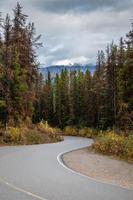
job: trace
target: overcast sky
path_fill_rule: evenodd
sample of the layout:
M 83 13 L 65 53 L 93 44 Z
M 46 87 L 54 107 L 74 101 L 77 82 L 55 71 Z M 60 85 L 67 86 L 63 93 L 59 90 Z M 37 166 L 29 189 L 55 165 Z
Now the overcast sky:
M 42 63 L 46 66 L 55 64 L 84 63 L 95 63 L 97 51 L 101 49 L 105 49 L 106 45 L 112 41 L 118 42 L 120 36 L 124 36 L 130 29 L 130 20 L 133 16 L 133 0 L 18 0 L 24 8 L 24 13 L 28 14 L 30 21 L 35 22 L 37 33 L 42 35 L 41 41 L 43 42 L 43 48 L 40 49 L 38 53 L 40 63 Z M 12 13 L 11 9 L 16 5 L 16 0 L 0 0 L 0 11 L 3 13 Z

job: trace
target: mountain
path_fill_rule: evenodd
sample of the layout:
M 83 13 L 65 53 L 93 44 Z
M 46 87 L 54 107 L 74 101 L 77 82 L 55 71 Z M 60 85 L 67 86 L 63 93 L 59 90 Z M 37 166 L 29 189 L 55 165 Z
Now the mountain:
M 71 71 L 80 71 L 84 73 L 88 70 L 92 73 L 94 73 L 95 69 L 95 65 L 90 65 L 92 64 L 85 65 L 75 64 L 73 65 L 55 65 L 47 67 L 45 67 L 42 65 L 39 66 L 39 70 L 41 74 L 42 73 L 43 76 L 46 77 L 47 77 L 48 72 L 52 73 L 51 74 L 52 79 L 53 78 L 56 76 L 57 72 L 58 74 L 61 73 L 62 70 L 66 69 L 70 72 Z

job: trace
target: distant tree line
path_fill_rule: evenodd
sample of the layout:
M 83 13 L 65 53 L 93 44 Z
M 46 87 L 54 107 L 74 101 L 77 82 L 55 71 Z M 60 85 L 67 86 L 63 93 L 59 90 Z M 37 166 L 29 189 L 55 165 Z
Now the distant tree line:
M 112 128 L 121 129 L 125 131 L 132 130 L 133 128 L 133 29 L 127 34 L 126 39 L 121 38 L 118 46 L 112 42 L 111 45 L 108 45 L 105 52 L 101 51 L 98 52 L 96 70 L 94 74 L 92 74 L 88 71 L 85 73 L 73 71 L 69 72 L 66 70 L 62 70 L 61 74 L 57 74 L 53 82 L 49 71 L 47 79 L 43 86 L 42 82 L 38 83 L 39 92 L 37 100 L 35 107 L 36 107 L 33 119 L 35 122 L 42 119 L 48 120 L 48 122 L 53 124 L 62 128 L 68 125 L 83 126 L 94 127 L 100 129 L 105 129 Z
M 119 45 L 114 44 L 108 45 L 105 52 L 99 50 L 97 58 L 96 70 L 93 75 L 88 70 L 84 73 L 75 71 L 68 72 L 67 70 L 62 70 L 61 74 L 57 74 L 54 80 L 51 80 L 51 75 L 49 71 L 47 78 L 44 81 L 42 76 L 38 71 L 36 56 L 36 48 L 42 45 L 38 41 L 41 36 L 35 37 L 35 29 L 33 23 L 26 24 L 27 16 L 22 13 L 22 8 L 18 3 L 14 11 L 14 17 L 12 21 L 8 14 L 4 20 L 0 17 L 0 123 L 6 126 L 19 126 L 20 124 L 30 122 L 37 123 L 42 120 L 46 120 L 51 124 L 63 128 L 68 125 L 93 127 L 101 129 L 116 128 L 128 131 L 133 128 L 133 29 L 127 34 L 126 39 L 121 38 Z

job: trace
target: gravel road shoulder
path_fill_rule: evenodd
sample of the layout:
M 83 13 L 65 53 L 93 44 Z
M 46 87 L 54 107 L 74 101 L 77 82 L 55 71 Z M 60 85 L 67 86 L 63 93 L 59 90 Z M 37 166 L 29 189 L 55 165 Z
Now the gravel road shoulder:
M 128 189 L 132 189 L 133 191 L 133 164 L 126 163 L 126 162 L 113 159 L 107 156 L 100 155 L 93 152 L 88 148 L 83 148 L 85 149 L 78 150 L 68 153 L 63 156 L 63 159 L 66 165 L 70 168 L 76 171 L 95 179 L 113 184 L 124 187 Z

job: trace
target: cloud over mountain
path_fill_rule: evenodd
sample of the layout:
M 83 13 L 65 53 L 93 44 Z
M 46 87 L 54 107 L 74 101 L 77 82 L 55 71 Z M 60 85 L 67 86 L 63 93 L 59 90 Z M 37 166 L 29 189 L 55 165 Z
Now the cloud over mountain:
M 24 12 L 29 15 L 30 21 L 34 21 L 37 29 L 37 33 L 42 33 L 42 40 L 45 46 L 38 51 L 40 62 L 45 64 L 47 66 L 56 63 L 63 62 L 80 62 L 84 60 L 80 58 L 84 58 L 87 62 L 94 63 L 96 60 L 96 54 L 99 49 L 105 49 L 106 45 L 113 40 L 118 42 L 120 36 L 124 36 L 126 32 L 130 29 L 130 19 L 132 18 L 133 8 L 133 0 L 123 0 L 125 1 L 117 0 L 63 0 L 21 0 L 19 1 L 24 8 Z M 4 14 L 11 11 L 11 9 L 16 5 L 16 0 L 0 0 L 0 9 Z

